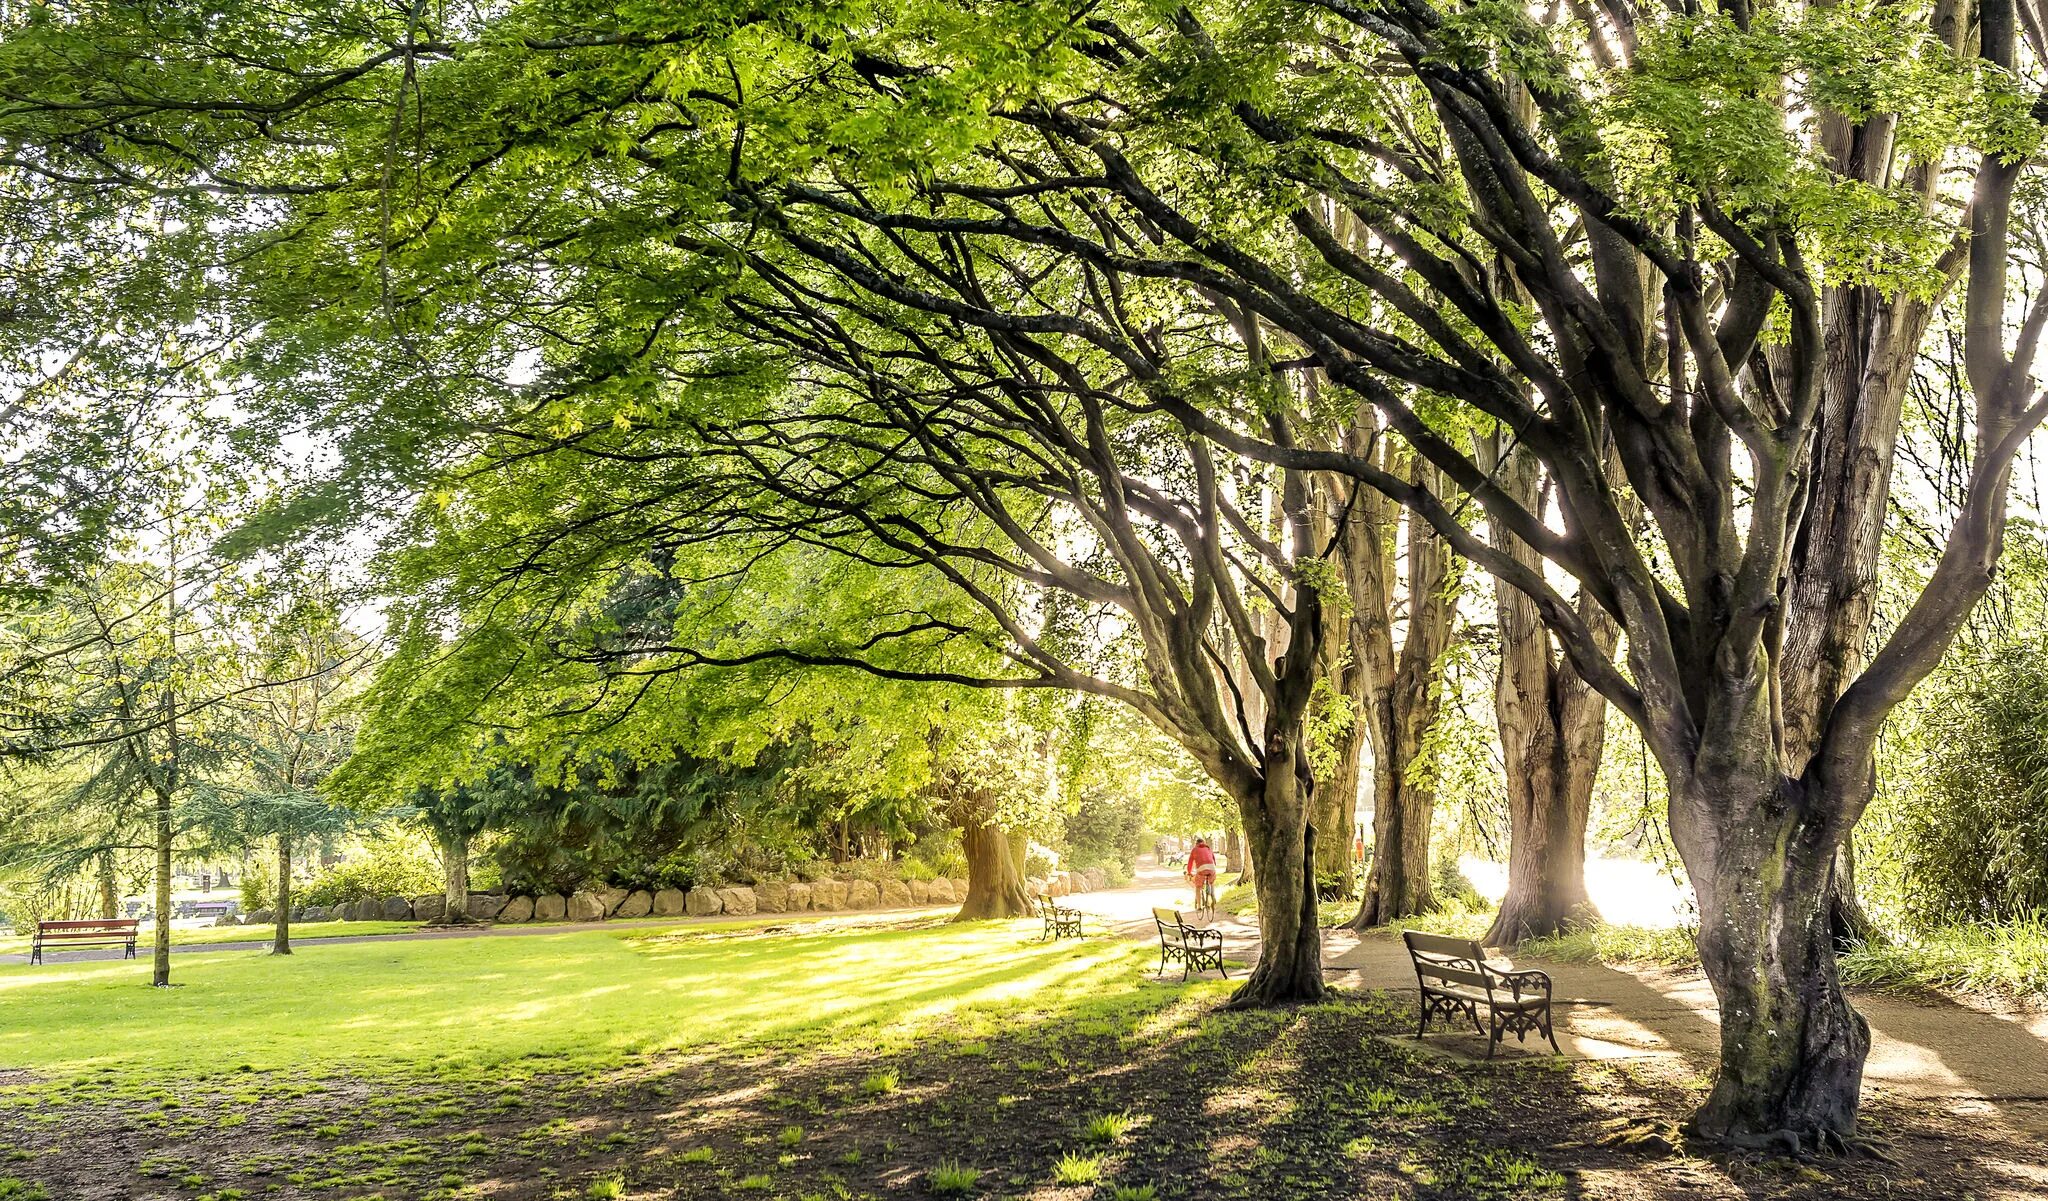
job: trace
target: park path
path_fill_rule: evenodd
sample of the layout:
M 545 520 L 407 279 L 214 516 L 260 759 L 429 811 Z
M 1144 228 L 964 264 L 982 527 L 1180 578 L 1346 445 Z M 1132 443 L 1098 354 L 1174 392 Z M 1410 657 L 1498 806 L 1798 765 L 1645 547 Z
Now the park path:
M 1987 1012 L 1940 997 L 1914 998 L 1857 989 L 1853 1001 L 1872 1026 L 1872 1048 L 1865 1067 L 1865 1090 L 1914 1099 L 1964 1117 L 1999 1117 L 2020 1132 L 2048 1142 L 2048 1013 L 2006 1014 Z M 1543 968 L 1553 979 L 1559 1041 L 1567 1056 L 1589 1060 L 1668 1059 L 1704 1075 L 1718 1055 L 1718 1011 L 1710 985 L 1699 971 L 1531 961 L 1523 965 Z M 1325 966 L 1332 984 L 1413 994 L 1414 975 L 1398 933 L 1325 931 Z M 1150 906 L 1185 907 L 1191 898 L 1176 872 L 1145 868 L 1128 888 L 1069 897 L 1063 902 L 1094 915 L 1120 934 L 1153 937 Z M 1258 930 L 1246 921 L 1219 919 L 1232 957 L 1256 960 Z M 1426 1045 L 1455 1054 L 1483 1057 L 1486 1041 L 1475 1034 L 1438 1033 L 1429 1034 Z M 2030 1165 L 2044 1196 L 2048 1196 L 2048 1170 Z M 1549 1054 L 1533 1042 L 1503 1053 Z
M 1874 1042 L 1865 1070 L 1866 1088 L 1934 1104 L 1958 1115 L 1997 1117 L 2031 1136 L 2048 1141 L 2048 1013 L 2000 1014 L 1981 1011 L 1940 997 L 1916 998 L 1857 991 L 1854 1003 L 1870 1022 Z M 1703 1073 L 1713 1066 L 1718 1042 L 1718 1014 L 1710 987 L 1698 971 L 1530 961 L 1554 978 L 1559 1041 L 1568 1056 L 1589 1060 L 1668 1059 Z M 1186 908 L 1192 898 L 1177 870 L 1145 865 L 1131 885 L 1062 899 L 1123 937 L 1152 939 L 1152 907 Z M 1412 993 L 1414 977 L 1399 936 L 1331 930 L 1325 936 L 1325 964 L 1333 984 Z M 758 922 L 759 917 L 641 919 L 579 924 L 516 925 L 299 940 L 294 948 L 304 954 L 326 944 L 459 938 L 543 936 L 581 930 L 615 930 Z M 1257 925 L 1225 915 L 1217 920 L 1233 960 L 1257 958 Z M 947 911 L 927 909 L 786 915 L 789 922 L 867 924 L 879 919 Z M 1485 1042 L 1476 1035 L 1431 1032 L 1426 1045 L 1453 1054 L 1481 1056 Z M 267 940 L 173 947 L 180 954 L 265 949 Z M 81 952 L 64 955 L 58 962 L 110 957 Z M 1548 1053 L 1509 1044 L 1506 1054 Z M 0 962 L 25 963 L 26 955 L 8 955 Z

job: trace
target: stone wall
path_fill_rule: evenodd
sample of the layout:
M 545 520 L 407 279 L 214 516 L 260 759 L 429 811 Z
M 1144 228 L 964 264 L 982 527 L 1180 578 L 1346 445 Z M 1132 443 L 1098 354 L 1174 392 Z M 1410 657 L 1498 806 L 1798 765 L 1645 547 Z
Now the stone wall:
M 813 882 L 765 882 L 757 885 L 648 891 L 604 887 L 536 896 L 470 893 L 466 910 L 468 919 L 496 924 L 561 921 L 582 922 L 653 917 L 772 914 L 918 908 L 955 905 L 967 897 L 967 880 L 942 878 L 929 881 L 820 880 Z M 394 896 L 327 907 L 308 907 L 294 911 L 293 920 L 302 923 L 375 920 L 440 922 L 445 916 L 445 897 L 434 895 L 407 898 Z M 1101 868 L 1081 872 L 1063 872 L 1027 881 L 1027 890 L 1060 896 L 1103 888 L 1108 879 Z M 269 924 L 275 917 L 268 911 L 257 911 L 243 919 L 248 925 Z

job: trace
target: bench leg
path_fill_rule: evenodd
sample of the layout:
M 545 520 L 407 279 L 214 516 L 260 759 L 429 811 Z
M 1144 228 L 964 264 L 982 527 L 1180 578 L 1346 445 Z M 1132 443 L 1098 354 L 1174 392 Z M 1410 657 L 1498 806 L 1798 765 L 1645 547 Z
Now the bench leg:
M 1555 1039 L 1552 1022 L 1552 1013 L 1547 1001 L 1542 1012 L 1542 1032 L 1556 1054 L 1562 1055 L 1562 1051 Z
M 1504 1031 L 1501 1016 L 1496 1012 L 1491 1014 L 1491 1030 L 1487 1055 L 1489 1061 L 1494 1056 Z

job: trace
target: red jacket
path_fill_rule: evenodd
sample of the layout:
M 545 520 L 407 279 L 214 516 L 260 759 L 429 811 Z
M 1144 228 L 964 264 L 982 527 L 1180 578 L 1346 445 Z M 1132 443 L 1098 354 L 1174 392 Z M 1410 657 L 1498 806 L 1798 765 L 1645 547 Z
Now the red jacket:
M 1212 849 L 1205 845 L 1197 845 L 1189 854 L 1187 863 L 1190 872 L 1206 867 L 1213 868 L 1216 861 L 1216 857 Z

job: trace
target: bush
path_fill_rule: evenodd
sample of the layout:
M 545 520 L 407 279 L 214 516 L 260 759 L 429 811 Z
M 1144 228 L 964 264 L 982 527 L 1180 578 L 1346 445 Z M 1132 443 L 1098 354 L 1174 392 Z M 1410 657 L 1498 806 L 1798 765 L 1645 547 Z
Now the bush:
M 1064 866 L 1071 870 L 1083 870 L 1091 867 L 1133 863 L 1140 851 L 1143 834 L 1143 816 L 1137 802 L 1099 790 L 1091 790 L 1083 794 L 1075 810 L 1065 816 L 1063 836 Z
M 309 906 L 330 906 L 391 896 L 410 896 L 441 893 L 445 886 L 442 866 L 417 840 L 396 838 L 375 841 L 367 845 L 362 856 L 336 866 L 301 889 L 296 898 Z
M 2048 923 L 2037 919 L 1990 925 L 1948 928 L 1928 935 L 1890 943 L 1865 943 L 1842 957 L 1840 964 L 1842 978 L 1850 983 L 1876 987 L 1909 987 L 1989 995 L 2020 1000 L 2048 999 Z

